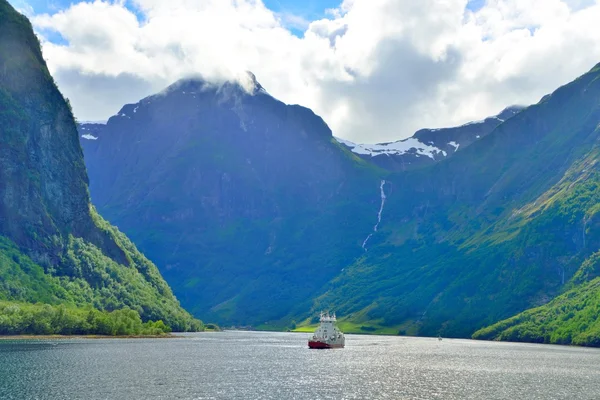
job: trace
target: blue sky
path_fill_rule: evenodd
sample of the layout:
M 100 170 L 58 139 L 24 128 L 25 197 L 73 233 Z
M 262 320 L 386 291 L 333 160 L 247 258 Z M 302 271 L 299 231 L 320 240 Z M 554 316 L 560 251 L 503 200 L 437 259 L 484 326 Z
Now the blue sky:
M 321 18 L 325 15 L 325 10 L 337 7 L 341 2 L 341 0 L 263 0 L 264 4 L 270 9 L 276 12 L 292 14 L 304 18 L 309 21 Z M 27 3 L 32 8 L 35 13 L 52 13 L 68 7 L 71 3 L 76 3 L 79 1 L 65 0 L 9 0 L 10 3 L 19 8 L 25 8 Z M 470 0 L 468 8 L 476 10 L 484 6 L 485 0 Z
M 43 13 L 52 13 L 57 11 L 61 9 L 67 8 L 73 2 L 65 0 L 8 0 L 16 8 L 29 11 L 30 6 L 32 10 L 35 14 Z
M 288 13 L 310 20 L 318 19 L 324 17 L 326 9 L 335 8 L 340 4 L 342 0 L 263 0 L 264 4 L 270 9 L 279 13 Z M 36 14 L 43 13 L 53 13 L 59 10 L 66 8 L 73 3 L 78 3 L 78 1 L 68 0 L 9 0 L 10 3 L 19 8 L 25 9 L 28 4 Z
M 293 34 L 301 38 L 310 22 L 327 17 L 327 10 L 338 7 L 344 0 L 262 0 L 266 7 L 277 13 L 288 30 Z M 52 14 L 67 8 L 72 4 L 80 2 L 83 0 L 8 0 L 12 5 L 28 14 Z M 43 31 L 44 37 L 51 42 L 63 45 L 68 43 L 59 33 L 52 31 Z M 467 8 L 473 11 L 477 11 L 485 5 L 486 0 L 469 0 Z M 138 16 L 139 20 L 143 18 L 132 5 L 131 0 L 126 0 L 126 4 L 131 11 Z
M 305 26 L 308 22 L 324 18 L 328 9 L 335 8 L 341 4 L 342 0 L 263 0 L 265 6 L 280 15 L 284 23 L 293 34 L 301 37 L 305 31 Z M 8 0 L 12 5 L 19 9 L 36 14 L 42 14 L 47 13 L 52 14 L 60 10 L 68 8 L 72 4 L 80 2 L 76 0 Z M 45 36 L 54 43 L 63 43 L 62 37 L 49 33 Z M 129 6 L 127 7 L 137 14 L 134 7 Z
M 262 0 L 266 7 L 277 13 L 288 30 L 296 36 L 301 38 L 310 22 L 327 17 L 327 10 L 338 7 L 344 0 Z M 8 0 L 13 6 L 23 11 L 27 14 L 52 14 L 67 8 L 72 4 L 80 2 L 83 0 Z M 63 45 L 68 43 L 59 33 L 52 31 L 44 31 L 43 33 L 45 38 L 53 43 Z M 485 5 L 486 0 L 469 0 L 467 8 L 473 11 L 477 11 Z M 130 0 L 126 0 L 126 4 L 131 11 L 138 16 L 139 20 L 143 18 L 132 5 Z
M 325 15 L 325 10 L 337 7 L 341 2 L 341 0 L 263 0 L 263 3 L 270 9 L 276 12 L 285 12 L 300 16 L 310 20 L 318 19 Z
M 266 7 L 279 14 L 284 23 L 293 34 L 302 37 L 307 23 L 313 21 L 326 17 L 328 9 L 336 8 L 341 4 L 342 0 L 262 0 Z M 35 14 L 53 13 L 68 8 L 71 4 L 81 2 L 76 0 L 9 0 L 10 3 L 17 8 Z M 486 0 L 469 0 L 467 8 L 473 11 L 476 11 L 485 5 Z M 63 39 L 59 36 L 55 36 L 50 33 L 47 38 L 56 43 L 61 43 Z M 129 6 L 132 11 L 137 14 L 135 7 Z M 128 0 L 126 4 L 131 2 Z

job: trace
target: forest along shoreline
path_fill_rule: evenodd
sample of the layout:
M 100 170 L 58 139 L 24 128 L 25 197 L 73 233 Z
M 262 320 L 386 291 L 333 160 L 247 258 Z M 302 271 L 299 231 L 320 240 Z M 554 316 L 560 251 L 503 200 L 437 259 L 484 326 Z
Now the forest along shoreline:
M 187 337 L 179 334 L 184 332 L 169 332 L 171 333 L 158 334 L 154 335 L 150 334 L 130 335 L 104 335 L 92 334 L 88 335 L 82 334 L 65 335 L 57 334 L 36 335 L 32 334 L 12 335 L 0 335 L 0 341 L 25 340 L 56 340 L 75 339 L 167 339 L 174 338 L 179 339 Z M 215 324 L 211 323 L 204 325 L 204 330 L 193 333 L 210 332 L 222 332 L 222 329 Z
M 171 334 L 166 334 L 164 335 L 122 335 L 118 336 L 106 335 L 12 335 L 0 336 L 0 341 L 29 340 L 56 340 L 79 339 L 158 339 L 181 338 L 185 338 L 182 336 Z

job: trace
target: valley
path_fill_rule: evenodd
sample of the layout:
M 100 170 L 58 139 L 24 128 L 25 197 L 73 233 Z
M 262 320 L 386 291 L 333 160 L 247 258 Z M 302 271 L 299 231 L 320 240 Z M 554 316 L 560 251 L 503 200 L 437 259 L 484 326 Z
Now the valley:
M 214 81 L 198 75 L 180 79 L 159 92 L 124 106 L 105 123 L 78 123 L 69 100 L 62 96 L 43 58 L 39 41 L 28 19 L 0 0 L 0 234 L 0 334 L 158 334 L 205 329 L 201 320 L 265 330 L 304 330 L 313 325 L 320 310 L 335 310 L 347 332 L 525 341 L 597 346 L 600 333 L 597 322 L 600 177 L 598 137 L 600 130 L 600 64 L 529 106 L 509 106 L 494 116 L 455 127 L 417 130 L 411 137 L 385 143 L 357 144 L 338 137 L 321 117 L 304 106 L 284 103 L 271 95 L 250 71 L 237 80 Z
M 246 91 L 233 81 L 217 86 L 201 80 L 180 81 L 159 94 L 126 106 L 106 124 L 81 124 L 80 136 L 90 177 L 92 199 L 104 215 L 131 236 L 141 249 L 155 260 L 185 306 L 199 316 L 224 324 L 271 330 L 311 324 L 319 309 L 335 309 L 351 331 L 437 336 L 470 337 L 476 330 L 530 308 L 542 305 L 569 288 L 584 261 L 595 252 L 598 239 L 593 214 L 597 124 L 600 120 L 598 71 L 598 67 L 529 107 L 509 107 L 497 116 L 456 128 L 418 131 L 409 141 L 373 146 L 353 144 L 334 137 L 323 120 L 309 110 L 277 101 L 250 75 L 254 89 Z M 429 155 L 421 153 L 435 144 L 437 150 Z M 430 161 L 413 164 L 420 157 Z

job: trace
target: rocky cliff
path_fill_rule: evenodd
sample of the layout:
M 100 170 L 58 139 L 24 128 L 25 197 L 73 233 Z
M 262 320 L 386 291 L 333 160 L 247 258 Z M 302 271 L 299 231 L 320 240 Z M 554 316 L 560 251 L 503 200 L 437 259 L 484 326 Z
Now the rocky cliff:
M 42 56 L 39 43 L 28 20 L 17 12 L 4 0 L 0 0 L 0 235 L 2 239 L 2 258 L 0 299 L 30 302 L 40 301 L 65 304 L 75 307 L 90 305 L 102 310 L 112 310 L 127 306 L 137 311 L 146 320 L 162 319 L 178 330 L 190 329 L 197 324 L 180 306 L 154 265 L 142 256 L 125 236 L 104 221 L 95 211 L 90 202 L 87 176 L 75 123 L 68 100 L 64 99 L 54 83 Z

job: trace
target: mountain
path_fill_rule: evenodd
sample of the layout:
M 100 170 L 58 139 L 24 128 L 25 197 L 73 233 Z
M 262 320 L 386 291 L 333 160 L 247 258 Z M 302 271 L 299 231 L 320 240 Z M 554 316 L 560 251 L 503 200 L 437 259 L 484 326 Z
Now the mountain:
M 598 139 L 600 115 L 600 64 L 573 82 L 562 87 L 503 123 L 485 137 L 446 160 L 430 167 L 389 176 L 391 194 L 387 198 L 385 214 L 369 251 L 333 281 L 327 291 L 315 301 L 315 308 L 325 304 L 335 306 L 336 310 L 360 326 L 391 326 L 409 334 L 469 337 L 476 330 L 529 308 L 542 305 L 571 287 L 574 278 L 600 246 L 597 215 L 598 192 Z M 596 277 L 594 268 L 583 276 Z
M 47 68 L 37 39 L 28 20 L 17 12 L 4 0 L 0 0 L 0 169 L 0 295 L 0 333 L 117 333 L 139 333 L 142 321 L 162 321 L 175 330 L 199 329 L 201 324 L 183 310 L 155 266 L 138 251 L 128 238 L 101 218 L 90 203 L 87 176 L 75 122 L 68 101 L 63 98 Z M 35 312 L 38 318 L 30 318 Z
M 162 92 L 125 106 L 105 124 L 84 124 L 80 126 L 81 140 L 90 177 L 92 199 L 103 215 L 126 232 L 144 253 L 163 266 L 162 272 L 184 305 L 196 314 L 222 323 L 239 325 L 287 322 L 310 307 L 311 301 L 328 281 L 365 250 L 361 246 L 375 225 L 381 201 L 380 178 L 384 173 L 354 155 L 338 143 L 323 120 L 307 108 L 282 103 L 269 95 L 251 73 L 245 80 L 212 84 L 198 78 L 180 80 Z
M 182 80 L 156 95 L 124 107 L 105 124 L 82 125 L 79 130 L 91 179 L 92 198 L 103 214 L 132 237 L 142 250 L 164 265 L 163 273 L 183 302 L 196 314 L 228 324 L 278 328 L 309 323 L 319 309 L 335 309 L 342 318 L 343 329 L 350 331 L 469 337 L 476 331 L 533 307 L 543 306 L 567 291 L 585 292 L 596 275 L 591 259 L 600 245 L 596 216 L 598 199 L 597 146 L 600 111 L 600 65 L 525 109 L 511 108 L 489 122 L 439 131 L 421 131 L 413 139 L 447 152 L 445 158 L 405 170 L 371 161 L 381 156 L 362 158 L 334 139 L 327 125 L 309 110 L 274 100 L 250 74 L 246 83 L 211 84 L 200 79 Z M 456 140 L 461 150 L 451 153 L 442 147 Z M 479 135 L 469 129 L 483 129 Z
M 339 138 L 335 138 L 360 157 L 382 168 L 392 171 L 404 171 L 429 165 L 452 156 L 460 148 L 464 148 L 476 141 L 486 136 L 502 123 L 511 118 L 525 108 L 521 106 L 512 106 L 506 108 L 497 115 L 478 121 L 471 122 L 457 127 L 434 129 L 422 129 L 418 131 L 411 137 L 393 142 L 373 144 L 358 144 Z
M 570 290 L 543 306 L 529 310 L 480 330 L 473 335 L 474 339 L 515 341 L 524 342 L 558 344 L 600 347 L 600 323 L 598 317 L 598 310 L 600 306 L 600 278 L 596 278 L 590 282 L 586 282 Z M 597 253 L 595 259 L 596 263 L 598 259 Z

